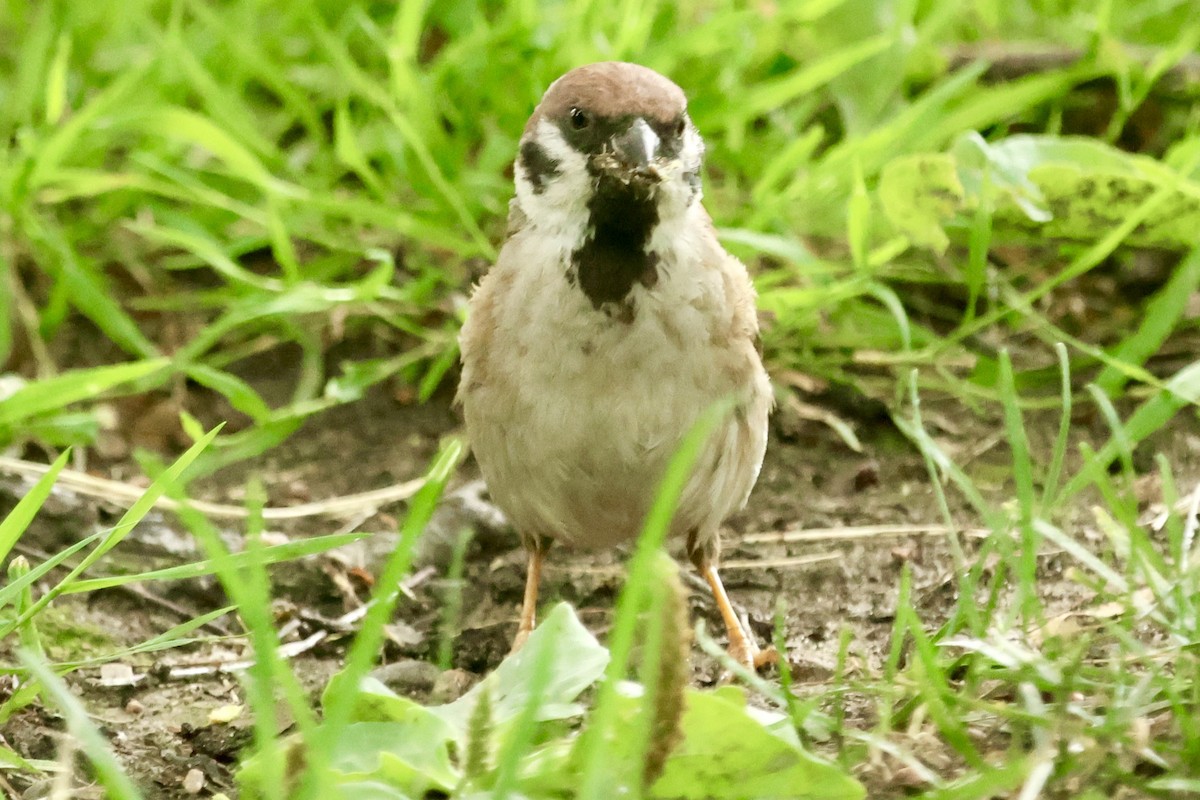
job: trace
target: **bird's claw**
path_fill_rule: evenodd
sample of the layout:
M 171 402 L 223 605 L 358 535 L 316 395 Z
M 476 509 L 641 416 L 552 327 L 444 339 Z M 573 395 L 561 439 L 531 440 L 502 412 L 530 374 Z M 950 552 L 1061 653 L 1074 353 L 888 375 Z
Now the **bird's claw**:
M 778 663 L 780 656 L 774 645 L 769 645 L 765 648 L 760 648 L 751 637 L 737 637 L 731 642 L 727 651 L 731 658 L 749 671 L 754 672 L 766 666 Z

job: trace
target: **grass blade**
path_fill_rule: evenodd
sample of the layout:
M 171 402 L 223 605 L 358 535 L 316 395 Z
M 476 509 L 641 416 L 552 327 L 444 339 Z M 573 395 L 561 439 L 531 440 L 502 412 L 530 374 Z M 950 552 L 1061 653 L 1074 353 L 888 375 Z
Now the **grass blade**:
M 324 535 L 230 554 L 220 559 L 210 558 L 191 563 L 144 572 L 95 578 L 77 581 L 63 590 L 62 594 L 83 593 L 136 583 L 184 580 L 218 573 L 222 569 L 258 569 L 272 564 L 295 560 L 330 551 L 362 539 L 370 533 L 345 533 Z
M 50 494 L 59 473 L 65 466 L 70 456 L 70 450 L 60 455 L 51 465 L 49 469 L 23 497 L 0 524 L 0 561 L 4 560 L 16 542 L 28 527 Z M 0 600 L 0 608 L 5 604 Z M 0 403 L 0 411 L 4 407 Z
M 49 590 L 29 609 L 0 631 L 0 638 L 39 612 L 74 583 L 78 576 L 89 568 L 104 555 L 123 540 L 151 509 L 168 488 L 175 483 L 191 463 L 210 443 L 220 431 L 219 426 L 196 443 L 168 468 L 125 513 L 115 526 L 105 533 L 93 550 L 57 584 Z
M 1178 325 L 1187 308 L 1189 300 L 1200 284 L 1200 249 L 1196 249 L 1189 254 L 1174 272 L 1169 281 L 1147 302 L 1140 326 L 1122 341 L 1112 352 L 1113 357 L 1121 362 L 1141 366 L 1155 354 Z M 1105 368 L 1095 380 L 1095 385 L 1110 396 L 1117 394 L 1128 379 L 1127 374 L 1110 365 Z
M 100 784 L 105 787 L 107 797 L 113 800 L 141 800 L 142 795 L 126 774 L 105 741 L 99 729 L 93 724 L 87 711 L 62 680 L 41 659 L 23 650 L 20 657 L 35 679 L 40 683 L 47 700 L 61 711 L 66 720 L 68 731 L 82 746 L 93 766 Z
M 48 412 L 62 409 L 73 403 L 93 399 L 118 386 L 139 381 L 163 370 L 169 366 L 169 359 L 158 358 L 115 365 L 76 370 L 28 384 L 0 402 L 0 426 L 11 427 L 22 421 Z

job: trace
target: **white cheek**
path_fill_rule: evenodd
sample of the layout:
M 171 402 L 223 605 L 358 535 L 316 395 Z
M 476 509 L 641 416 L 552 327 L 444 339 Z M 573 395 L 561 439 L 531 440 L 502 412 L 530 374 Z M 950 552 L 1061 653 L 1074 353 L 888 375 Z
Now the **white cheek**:
M 538 228 L 555 239 L 561 239 L 563 248 L 573 248 L 582 238 L 588 221 L 587 200 L 591 193 L 591 181 L 585 157 L 568 144 L 556 126 L 543 120 L 534 134 L 538 144 L 558 165 L 558 173 L 542 182 L 542 191 L 536 192 L 518 160 L 516 167 L 516 190 L 518 201 L 527 218 L 534 221 Z
M 694 127 L 689 124 L 684 134 L 680 157 L 680 161 L 688 171 L 698 173 L 702 165 L 705 147 L 702 139 Z
M 699 203 L 692 200 L 677 214 L 661 213 L 662 205 L 660 205 L 660 222 L 655 226 L 648 243 L 648 249 L 660 256 L 660 278 L 665 275 L 669 283 L 682 264 L 687 273 L 687 265 L 693 265 L 703 261 L 706 244 L 705 233 L 708 229 L 704 213 Z M 690 297 L 696 289 L 680 289 L 676 291 L 683 291 Z M 682 198 L 679 202 L 688 202 Z
M 659 190 L 660 194 L 659 208 L 661 218 L 684 217 L 692 206 L 698 204 L 702 197 L 699 180 L 704 151 L 703 141 L 693 127 L 689 126 L 684 135 L 679 157 L 665 175 Z M 690 176 L 695 176 L 695 184 Z

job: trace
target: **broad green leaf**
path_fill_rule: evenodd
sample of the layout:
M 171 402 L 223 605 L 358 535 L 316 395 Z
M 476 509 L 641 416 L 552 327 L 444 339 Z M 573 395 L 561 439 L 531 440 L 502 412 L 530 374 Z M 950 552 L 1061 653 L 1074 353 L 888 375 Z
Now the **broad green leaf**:
M 889 162 L 882 171 L 878 191 L 883 210 L 890 222 L 917 244 L 938 252 L 944 252 L 949 244 L 949 239 L 943 229 L 944 222 L 951 218 L 965 206 L 966 196 L 953 157 L 945 154 L 903 157 Z
M 354 703 L 353 719 L 333 742 L 333 750 L 329 754 L 329 766 L 347 780 L 356 783 L 365 780 L 400 789 L 419 798 L 432 789 L 447 791 L 459 781 L 460 775 L 451 761 L 449 748 L 457 733 L 453 727 L 432 710 L 392 692 L 374 678 L 367 677 L 360 682 Z M 344 673 L 338 673 L 325 689 L 326 702 L 347 690 Z M 257 758 L 246 764 L 241 776 L 243 783 L 254 785 L 262 766 Z
M 957 164 L 959 175 L 969 196 L 977 198 L 984 192 L 1003 192 L 1031 221 L 1046 222 L 1052 219 L 1045 194 L 1029 177 L 1030 171 L 1039 164 L 1040 148 L 1032 137 L 1021 136 L 1013 137 L 994 146 L 989 144 L 976 132 L 971 131 L 958 138 L 952 149 L 951 157 Z
M 402 791 L 398 788 L 379 781 L 356 781 L 342 784 L 337 787 L 337 797 L 341 800 L 415 800 L 415 796 Z
M 426 708 L 409 699 L 396 694 L 375 678 L 367 676 L 359 683 L 352 716 L 353 722 L 389 722 L 402 724 L 431 713 Z M 323 694 L 328 698 L 348 689 L 343 685 L 345 678 L 344 673 L 337 673 L 331 679 Z M 449 739 L 455 735 L 456 730 L 440 717 L 435 715 L 439 722 L 439 737 Z
M 452 703 L 431 709 L 458 730 L 465 732 L 468 719 L 486 685 L 492 693 L 493 721 L 498 725 L 510 721 L 520 714 L 532 692 L 533 657 L 544 644 L 551 648 L 551 673 L 547 683 L 540 691 L 541 708 L 537 718 L 542 721 L 576 716 L 581 710 L 573 701 L 601 677 L 609 660 L 609 654 L 580 622 L 569 605 L 561 603 L 556 605 L 531 635 L 523 648 L 503 661 L 497 669 L 465 695 Z
M 651 797 L 687 800 L 742 800 L 746 798 L 842 798 L 852 800 L 865 797 L 865 788 L 840 767 L 813 756 L 799 747 L 791 736 L 777 734 L 747 708 L 743 697 L 736 691 L 709 693 L 689 690 L 683 723 L 684 739 L 667 761 L 663 774 L 651 789 Z
M 413 714 L 403 724 L 384 722 L 357 722 L 346 726 L 336 741 L 328 765 L 346 778 L 358 780 L 373 778 L 408 791 L 420 798 L 431 790 L 449 791 L 458 782 L 459 773 L 451 763 L 444 721 L 416 705 L 424 714 Z
M 1019 134 L 990 144 L 973 132 L 962 135 L 948 153 L 906 155 L 887 164 L 880 175 L 879 196 L 888 220 L 916 243 L 941 252 L 948 242 L 945 227 L 968 228 L 972 214 L 985 199 L 994 210 L 993 230 L 998 238 L 1051 238 L 1085 242 L 1097 240 L 1124 221 L 1141 203 L 1162 189 L 1169 191 L 1165 206 L 1131 232 L 1126 241 L 1135 245 L 1178 249 L 1194 247 L 1200 223 L 1200 184 L 1176 173 L 1150 157 L 1128 154 L 1090 138 Z

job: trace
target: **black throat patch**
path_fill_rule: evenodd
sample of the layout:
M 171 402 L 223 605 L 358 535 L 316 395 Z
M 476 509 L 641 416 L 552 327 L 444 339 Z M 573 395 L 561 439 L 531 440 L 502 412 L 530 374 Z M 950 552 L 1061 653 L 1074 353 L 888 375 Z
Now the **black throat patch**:
M 623 303 L 636 281 L 649 288 L 657 282 L 657 256 L 647 250 L 652 231 L 658 220 L 657 208 L 648 188 L 625 184 L 609 176 L 601 175 L 597 181 L 596 190 L 588 205 L 592 235 L 572 255 L 572 265 L 580 287 L 596 309 L 601 309 L 607 303 Z

